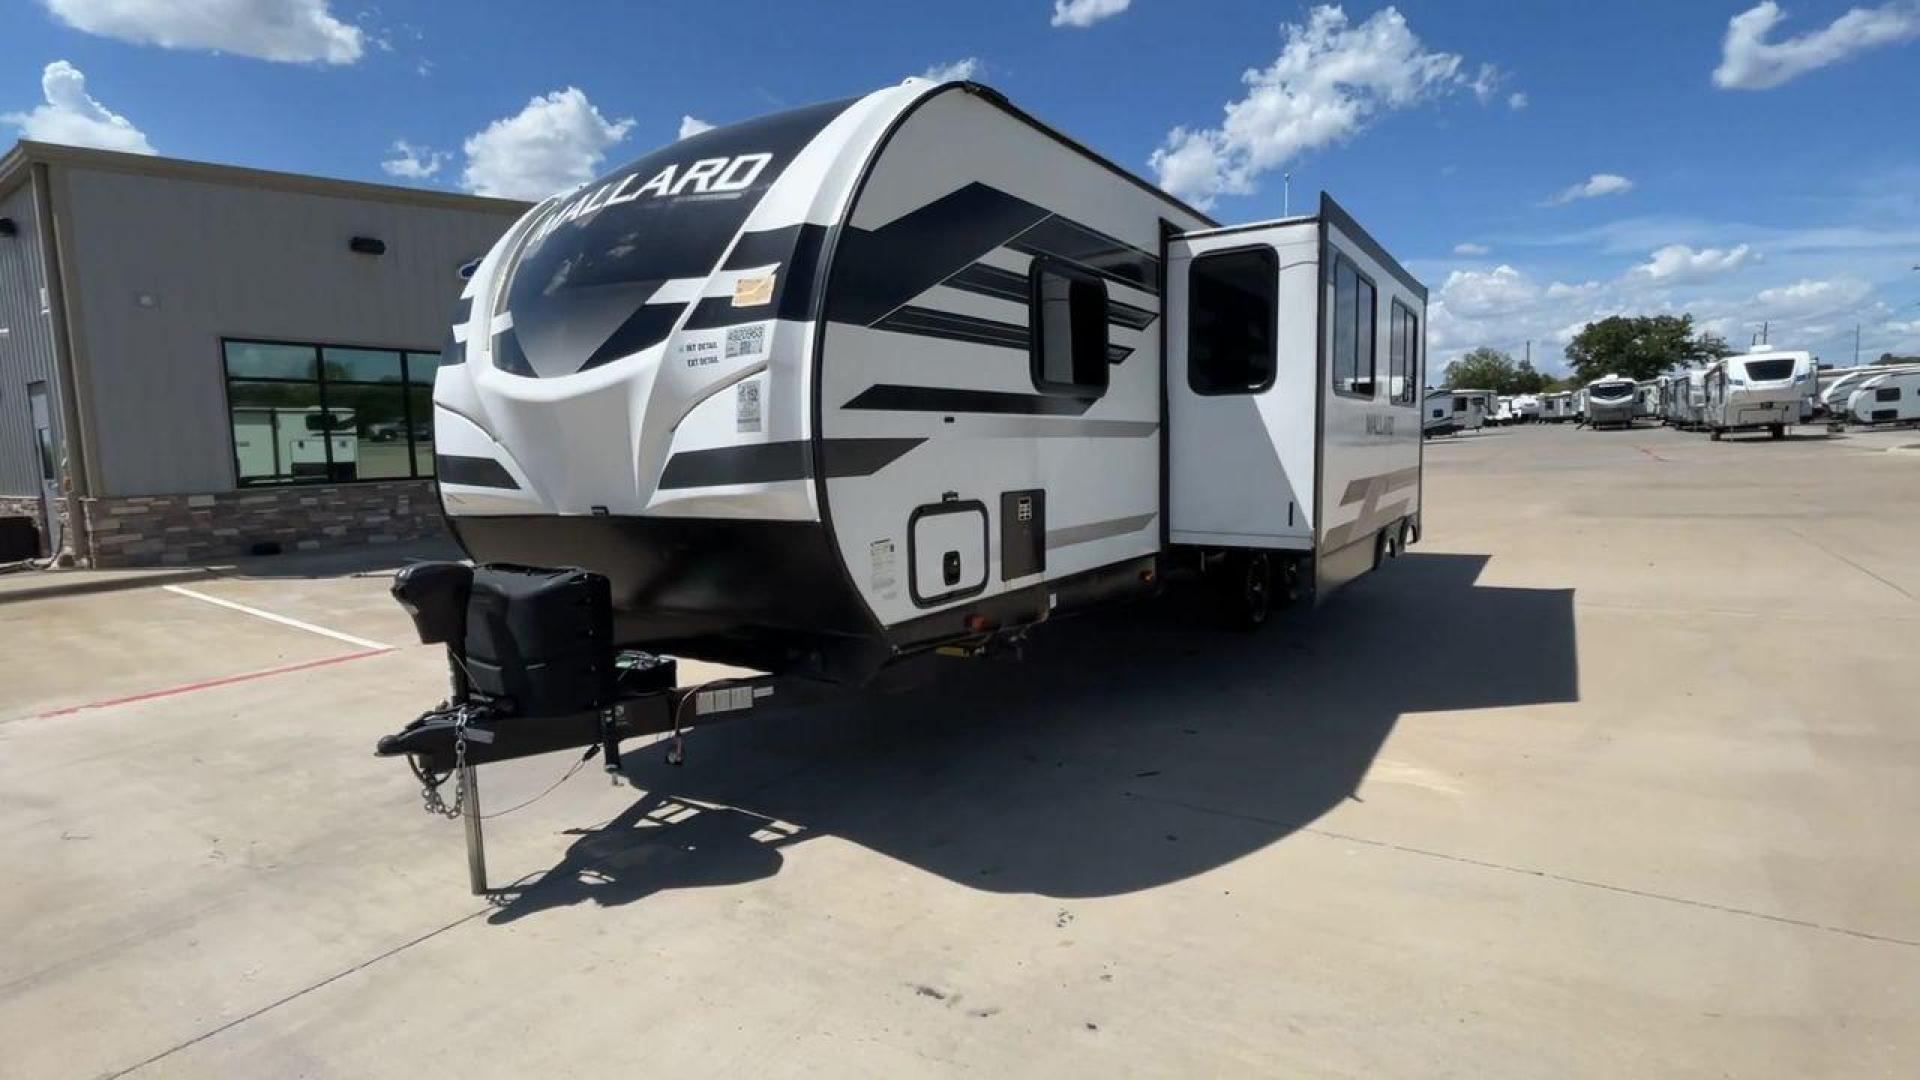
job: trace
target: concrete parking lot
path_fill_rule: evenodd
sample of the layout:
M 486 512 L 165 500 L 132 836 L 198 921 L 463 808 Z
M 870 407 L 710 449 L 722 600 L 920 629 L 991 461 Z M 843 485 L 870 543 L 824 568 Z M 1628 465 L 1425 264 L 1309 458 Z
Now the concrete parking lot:
M 494 902 L 468 896 L 459 825 L 425 815 L 408 772 L 370 747 L 443 692 L 443 657 L 415 644 L 381 577 L 253 567 L 241 575 L 83 595 L 0 600 L 8 663 L 0 698 L 0 1076 L 764 1075 L 1909 1076 L 1920 1074 L 1920 665 L 1920 561 L 1920 433 L 1801 434 L 1786 442 L 1532 426 L 1442 440 L 1427 447 L 1427 541 L 1315 612 L 1297 611 L 1254 637 L 1220 633 L 1177 604 L 1047 627 L 1024 664 L 960 661 L 937 685 L 785 720 L 698 731 L 683 769 L 631 744 L 627 783 L 613 787 L 594 765 L 530 807 L 488 823 Z M 546 789 L 575 759 L 566 753 L 486 769 L 486 807 L 503 810 Z

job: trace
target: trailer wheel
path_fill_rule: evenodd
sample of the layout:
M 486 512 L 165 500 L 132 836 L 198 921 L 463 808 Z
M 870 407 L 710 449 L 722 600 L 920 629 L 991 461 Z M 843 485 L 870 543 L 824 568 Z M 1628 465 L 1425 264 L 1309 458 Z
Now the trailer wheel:
M 1416 533 L 1411 518 L 1401 520 L 1398 536 L 1398 545 L 1399 553 L 1404 554 L 1407 550 L 1416 541 Z
M 1774 424 L 1770 426 L 1770 434 L 1772 439 L 1783 439 L 1785 436 L 1785 431 L 1784 424 Z
M 1710 437 L 1712 441 L 1721 441 L 1723 436 L 1723 430 L 1716 428 L 1711 431 Z
M 1273 577 L 1271 560 L 1264 551 L 1232 552 L 1224 562 L 1219 584 L 1221 611 L 1229 628 L 1246 631 L 1258 629 L 1268 621 L 1273 607 Z

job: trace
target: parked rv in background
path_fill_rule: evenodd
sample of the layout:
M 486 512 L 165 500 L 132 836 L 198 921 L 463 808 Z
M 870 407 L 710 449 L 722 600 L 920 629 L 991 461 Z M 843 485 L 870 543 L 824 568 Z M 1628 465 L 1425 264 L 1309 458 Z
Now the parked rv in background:
M 289 479 L 324 479 L 334 481 L 352 481 L 358 477 L 358 441 L 354 410 L 346 408 L 234 406 L 232 410 L 236 466 L 241 483 L 252 481 L 280 482 Z
M 1512 397 L 1511 410 L 1515 422 L 1524 423 L 1536 422 L 1543 418 L 1543 406 L 1541 397 L 1533 394 L 1523 394 Z
M 1765 352 L 1730 356 L 1708 365 L 1704 379 L 1706 395 L 1701 422 L 1716 441 L 1729 432 L 1767 430 L 1776 439 L 1784 437 L 1786 425 L 1798 422 L 1802 400 L 1817 383 L 1812 356 L 1806 352 Z
M 1657 420 L 1660 414 L 1659 395 L 1661 388 L 1658 378 L 1636 382 L 1635 419 Z
M 1827 421 L 1830 425 L 1839 426 L 1852 419 L 1850 408 L 1852 395 L 1867 381 L 1887 375 L 1920 371 L 1920 365 L 1875 365 L 1830 369 L 1820 372 L 1817 377 L 1818 388 L 1815 399 L 1814 415 Z
M 1861 382 L 1849 397 L 1846 409 L 1847 418 L 1856 423 L 1871 425 L 1920 421 L 1920 369 L 1909 369 L 1879 375 Z
M 1573 393 L 1561 391 L 1540 395 L 1541 419 L 1546 422 L 1559 423 L 1573 419 Z
M 1611 374 L 1592 381 L 1584 388 L 1588 426 L 1597 429 L 1603 426 L 1631 428 L 1636 412 L 1639 398 L 1638 387 L 1632 380 Z

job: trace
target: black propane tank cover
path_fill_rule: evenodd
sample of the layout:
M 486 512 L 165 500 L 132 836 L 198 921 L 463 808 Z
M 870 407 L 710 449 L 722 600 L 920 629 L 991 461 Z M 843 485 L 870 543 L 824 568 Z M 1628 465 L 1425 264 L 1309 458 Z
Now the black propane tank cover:
M 465 563 L 440 561 L 409 564 L 395 573 L 391 589 L 392 595 L 411 616 L 422 644 L 461 644 L 465 636 L 467 610 L 473 577 L 473 569 Z

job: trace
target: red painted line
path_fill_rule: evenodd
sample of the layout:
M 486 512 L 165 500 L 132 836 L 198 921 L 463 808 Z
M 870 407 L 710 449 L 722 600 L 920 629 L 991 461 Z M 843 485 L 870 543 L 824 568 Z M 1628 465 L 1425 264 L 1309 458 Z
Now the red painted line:
M 32 719 L 44 719 L 69 715 L 80 712 L 168 697 L 343 663 L 397 651 L 389 647 L 329 657 L 224 677 L 62 708 L 39 714 Z

